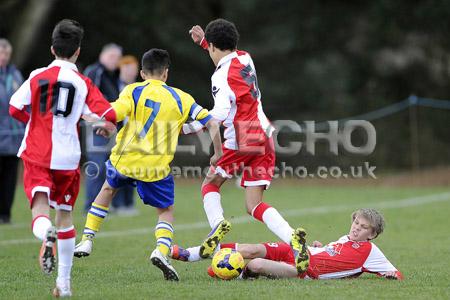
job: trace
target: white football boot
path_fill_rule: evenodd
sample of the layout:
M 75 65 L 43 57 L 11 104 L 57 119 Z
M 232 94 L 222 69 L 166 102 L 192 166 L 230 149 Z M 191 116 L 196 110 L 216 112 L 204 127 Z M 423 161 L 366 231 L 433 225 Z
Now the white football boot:
M 74 252 L 74 256 L 79 258 L 88 256 L 91 254 L 93 247 L 93 240 L 91 239 L 82 240 L 82 241 L 76 245 Z
M 163 273 L 165 279 L 168 280 L 175 281 L 179 281 L 179 277 L 176 271 L 169 261 L 159 250 L 160 249 L 155 249 L 152 253 L 150 257 L 152 264 L 159 268 Z

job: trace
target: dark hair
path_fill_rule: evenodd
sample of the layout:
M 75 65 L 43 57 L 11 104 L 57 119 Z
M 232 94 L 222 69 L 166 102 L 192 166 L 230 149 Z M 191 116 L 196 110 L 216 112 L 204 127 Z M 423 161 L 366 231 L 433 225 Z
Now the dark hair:
M 153 48 L 146 52 L 142 57 L 141 63 L 142 65 L 142 70 L 146 73 L 161 75 L 165 69 L 169 68 L 170 64 L 170 57 L 168 51 L 160 49 Z
M 68 19 L 64 19 L 57 23 L 53 31 L 52 36 L 52 45 L 56 56 L 63 58 L 69 58 L 73 56 L 76 51 L 80 46 L 84 33 L 82 26 L 76 21 Z
M 212 21 L 206 26 L 205 33 L 205 38 L 208 43 L 212 43 L 216 47 L 222 50 L 234 50 L 237 48 L 237 44 L 239 39 L 239 34 L 234 23 L 228 21 L 224 19 L 217 19 Z

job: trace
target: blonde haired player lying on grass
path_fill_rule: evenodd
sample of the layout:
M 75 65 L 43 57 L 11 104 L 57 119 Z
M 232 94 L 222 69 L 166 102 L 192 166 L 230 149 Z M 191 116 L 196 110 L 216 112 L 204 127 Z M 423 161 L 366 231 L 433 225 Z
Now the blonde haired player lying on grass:
M 352 214 L 352 223 L 348 234 L 343 236 L 336 241 L 325 245 L 315 240 L 308 250 L 310 259 L 307 271 L 299 275 L 295 266 L 294 255 L 290 246 L 284 242 L 252 244 L 239 244 L 235 243 L 221 244 L 219 248 L 231 248 L 241 253 L 245 259 L 251 259 L 246 266 L 240 277 L 245 278 L 254 278 L 260 275 L 272 278 L 290 278 L 333 279 L 351 277 L 357 277 L 365 272 L 372 273 L 385 278 L 402 280 L 403 276 L 389 261 L 377 246 L 370 242 L 383 232 L 385 223 L 382 215 L 374 209 L 359 209 Z M 173 245 L 171 255 L 173 259 L 192 262 L 200 260 L 199 251 L 199 246 L 186 249 Z M 208 267 L 208 275 L 215 277 L 211 267 Z

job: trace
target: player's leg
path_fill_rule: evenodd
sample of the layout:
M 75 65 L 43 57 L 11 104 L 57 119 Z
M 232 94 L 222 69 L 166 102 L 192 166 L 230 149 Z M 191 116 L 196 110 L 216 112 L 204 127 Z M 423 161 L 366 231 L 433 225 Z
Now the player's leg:
M 173 205 L 166 208 L 157 208 L 158 220 L 155 230 L 156 245 L 156 249 L 152 253 L 150 258 L 153 264 L 159 268 L 163 273 L 165 280 L 171 280 L 178 281 L 179 277 L 175 269 L 170 264 L 168 260 L 174 232 L 172 224 L 173 222 Z
M 117 193 L 118 189 L 112 186 L 106 181 L 105 181 L 99 193 L 92 204 L 89 210 L 87 215 L 85 227 L 83 233 L 83 240 L 90 239 L 94 238 L 96 233 L 100 230 L 101 225 L 108 214 L 109 207 L 115 194 Z
M 266 255 L 266 246 L 265 248 L 263 244 L 239 244 L 235 243 L 233 246 L 233 242 L 229 244 L 221 244 L 221 248 L 232 248 L 239 252 L 243 257 L 245 259 L 264 258 Z
M 202 185 L 202 192 L 204 208 L 209 223 L 212 229 L 206 238 L 202 243 L 200 247 L 200 256 L 203 258 L 207 258 L 213 253 L 220 241 L 224 236 L 231 229 L 231 225 L 228 221 L 224 219 L 223 213 L 223 209 L 221 205 L 221 201 L 220 188 L 227 179 L 227 177 L 217 173 L 217 169 L 214 171 L 210 169 Z
M 250 261 L 246 266 L 244 271 L 243 278 L 257 277 L 257 275 L 265 276 L 271 278 L 294 278 L 298 276 L 297 270 L 295 266 L 287 264 L 288 263 L 274 261 L 262 258 L 255 258 Z
M 120 187 L 133 183 L 133 180 L 119 173 L 114 167 L 109 160 L 105 163 L 106 167 L 106 179 L 100 191 L 89 210 L 86 217 L 86 221 L 81 242 L 76 245 L 74 256 L 79 257 L 90 256 L 93 246 L 93 239 L 95 238 L 95 234 L 99 231 L 102 224 L 108 213 L 111 202 Z
M 221 203 L 221 199 L 220 188 L 227 179 L 216 173 L 211 168 L 202 183 L 201 192 L 202 192 L 204 209 L 208 219 L 211 229 L 215 228 L 220 222 L 224 220 L 223 209 Z
M 48 202 L 48 194 L 44 192 L 36 192 L 33 197 L 31 208 L 32 218 L 32 230 L 34 235 L 39 239 L 43 241 L 45 237 L 47 231 L 52 225 L 50 218 L 50 208 Z
M 109 156 L 108 152 L 96 152 L 86 151 L 86 158 L 87 162 L 85 165 L 85 196 L 84 211 L 88 211 L 99 192 L 106 178 L 106 166 L 105 162 L 108 160 Z M 99 136 L 94 133 L 93 136 L 93 143 L 99 142 L 105 138 Z
M 266 256 L 266 249 L 263 244 L 249 244 L 227 243 L 222 243 L 217 246 L 216 251 L 221 249 L 228 248 L 233 249 L 241 253 L 244 259 L 263 258 Z M 190 247 L 185 249 L 176 244 L 171 247 L 170 257 L 176 260 L 188 262 L 193 262 L 202 260 L 199 254 L 200 246 Z
M 58 256 L 58 275 L 56 281 L 56 286 L 53 292 L 55 296 L 71 296 L 71 286 L 70 282 L 72 265 L 75 245 L 76 233 L 73 223 L 72 211 L 79 193 L 80 179 L 80 174 L 79 170 L 52 170 L 52 175 L 54 186 L 50 195 L 51 203 L 52 207 L 56 209 L 57 244 Z
M 245 192 L 246 204 L 247 212 L 251 215 L 256 219 L 262 222 L 276 235 L 282 240 L 287 243 L 289 243 L 292 237 L 294 230 L 275 208 L 266 203 L 262 201 L 263 199 L 263 195 L 266 185 L 262 185 L 260 186 L 246 186 Z
M 48 197 L 47 193 L 41 192 L 36 192 L 33 197 L 32 204 L 32 230 L 34 235 L 43 242 L 40 249 L 39 258 L 40 267 L 45 274 L 51 274 L 55 268 L 56 260 L 55 258 L 56 254 L 56 230 L 51 221 L 49 216 L 50 212 L 49 213 L 50 208 L 48 202 Z
M 76 232 L 73 224 L 72 211 L 68 211 L 60 209 L 56 211 L 57 240 L 58 262 L 58 275 L 56 281 L 56 286 L 53 293 L 56 297 L 71 296 L 71 272 L 75 247 Z
M 31 226 L 33 234 L 42 242 L 39 255 L 39 263 L 42 270 L 45 274 L 50 274 L 53 270 L 55 265 L 56 245 L 56 230 L 50 219 L 50 214 L 49 197 L 51 189 L 53 185 L 51 175 L 51 170 L 31 164 L 27 161 L 23 161 L 24 168 L 23 175 L 23 181 L 25 193 L 29 201 L 32 215 L 32 222 Z
M 246 203 L 248 212 L 256 219 L 266 224 L 267 227 L 275 234 L 285 242 L 290 244 L 294 253 L 297 268 L 299 273 L 302 273 L 306 271 L 309 264 L 309 259 L 306 242 L 306 233 L 304 229 L 299 227 L 295 231 L 275 208 L 262 201 L 264 187 L 258 186 L 246 186 Z
M 170 249 L 172 243 L 173 237 L 174 232 L 172 222 L 173 224 L 173 213 L 174 207 L 172 205 L 166 208 L 156 208 L 158 216 L 158 222 L 155 229 L 155 236 L 157 244 L 156 248 L 166 257 L 169 255 Z
M 108 214 L 109 207 L 115 194 L 116 194 L 118 189 L 113 188 L 106 180 L 99 193 L 94 201 L 91 206 L 88 212 L 86 217 L 86 221 L 83 232 L 82 239 L 78 245 L 77 243 L 74 253 L 75 257 L 83 257 L 88 256 L 91 254 L 93 247 L 93 240 L 97 232 L 99 231 L 104 220 Z
M 168 258 L 173 237 L 174 232 L 172 222 L 173 224 L 174 186 L 173 175 L 169 175 L 159 181 L 151 182 L 136 181 L 137 191 L 144 204 L 149 205 L 156 208 L 158 215 L 158 222 L 155 229 L 155 235 L 157 244 L 150 257 L 151 262 L 162 271 L 165 279 L 178 281 L 179 277 L 176 271 L 170 263 Z
M 265 189 L 270 185 L 273 175 L 275 163 L 275 155 L 272 138 L 266 142 L 264 153 L 254 156 L 247 162 L 243 171 L 241 183 L 246 189 L 246 202 L 247 212 L 256 219 L 262 222 L 277 236 L 286 243 L 290 243 L 293 251 L 296 257 L 296 265 L 299 273 L 306 271 L 309 263 L 309 258 L 305 239 L 306 233 L 303 228 L 297 228 L 295 231 L 276 209 L 263 201 L 263 194 Z

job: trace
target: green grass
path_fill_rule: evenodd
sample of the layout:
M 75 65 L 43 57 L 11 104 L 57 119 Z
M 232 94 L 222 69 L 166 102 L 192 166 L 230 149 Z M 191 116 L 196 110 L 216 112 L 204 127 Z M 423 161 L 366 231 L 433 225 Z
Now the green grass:
M 265 196 L 265 200 L 287 215 L 287 219 L 293 227 L 300 225 L 307 229 L 309 240 L 332 241 L 347 233 L 350 221 L 350 214 L 356 207 L 369 207 L 378 201 L 392 201 L 390 208 L 380 208 L 387 221 L 386 232 L 375 241 L 392 263 L 404 273 L 406 279 L 401 282 L 384 280 L 367 274 L 353 280 L 305 281 L 297 279 L 282 280 L 230 281 L 220 281 L 209 278 L 205 271 L 209 261 L 192 264 L 173 262 L 181 277 L 180 283 L 164 282 L 161 272 L 149 263 L 148 258 L 155 243 L 153 233 L 156 217 L 154 210 L 136 201 L 140 214 L 134 217 L 109 216 L 96 240 L 93 254 L 87 258 L 74 260 L 72 284 L 75 299 L 148 299 L 152 298 L 161 299 L 238 299 L 351 298 L 415 298 L 450 299 L 450 239 L 449 228 L 450 196 L 442 201 L 410 206 L 399 207 L 396 203 L 402 199 L 450 192 L 449 188 L 408 188 L 299 186 L 275 183 Z M 0 225 L 0 299 L 49 299 L 56 275 L 46 276 L 42 275 L 37 262 L 37 256 L 40 245 L 33 238 L 30 228 L 30 212 L 23 191 L 19 187 L 13 211 L 13 225 Z M 206 221 L 199 192 L 200 182 L 177 182 L 175 214 L 175 241 L 182 245 L 197 245 L 210 230 L 201 224 L 195 229 L 186 229 L 186 225 Z M 243 191 L 228 183 L 223 189 L 223 205 L 227 216 L 233 224 L 232 232 L 226 237 L 226 241 L 250 242 L 277 241 L 276 237 L 261 223 L 240 218 L 245 215 Z M 75 226 L 81 233 L 84 223 L 84 217 L 81 211 L 83 196 L 81 192 L 75 216 Z M 328 207 L 328 210 L 300 213 L 302 208 Z

